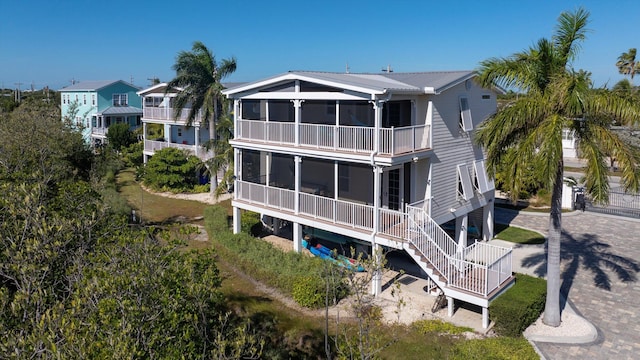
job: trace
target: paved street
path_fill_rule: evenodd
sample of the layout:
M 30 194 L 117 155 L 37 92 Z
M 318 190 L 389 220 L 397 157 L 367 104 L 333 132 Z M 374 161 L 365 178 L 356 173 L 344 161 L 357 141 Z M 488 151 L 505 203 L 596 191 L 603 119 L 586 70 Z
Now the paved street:
M 562 290 L 579 313 L 598 328 L 598 338 L 594 343 L 576 345 L 535 342 L 546 359 L 638 359 L 640 355 L 640 257 L 640 221 L 632 219 L 589 213 L 577 212 L 563 215 L 562 223 L 564 231 L 562 246 Z M 496 221 L 508 223 L 541 232 L 546 235 L 548 231 L 549 216 L 536 214 L 512 212 L 496 208 Z M 540 275 L 546 274 L 546 260 L 544 254 L 523 259 L 521 265 Z

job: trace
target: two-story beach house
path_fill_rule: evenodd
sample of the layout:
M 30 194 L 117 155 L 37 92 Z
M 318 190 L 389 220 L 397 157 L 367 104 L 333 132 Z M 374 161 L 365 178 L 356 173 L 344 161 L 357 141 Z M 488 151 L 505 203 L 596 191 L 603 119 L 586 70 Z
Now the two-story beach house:
M 82 81 L 61 89 L 61 109 L 62 119 L 68 119 L 82 131 L 85 141 L 93 145 L 104 144 L 109 126 L 118 123 L 128 123 L 133 130 L 141 125 L 142 108 L 140 98 L 136 93 L 139 88 L 123 81 L 118 80 L 114 81 Z
M 474 129 L 485 119 L 496 111 L 496 93 L 473 82 L 475 74 L 471 71 L 366 74 L 293 71 L 263 80 L 225 89 L 224 94 L 233 101 L 235 137 L 231 142 L 235 150 L 235 191 L 233 199 L 234 231 L 239 232 L 241 209 L 253 211 L 293 226 L 294 249 L 299 252 L 304 234 L 318 231 L 352 238 L 371 253 L 381 247 L 406 251 L 448 299 L 449 315 L 453 315 L 454 301 L 462 301 L 481 306 L 484 328 L 489 325 L 488 304 L 513 282 L 511 263 L 511 249 L 492 246 L 485 242 L 493 237 L 494 181 L 487 176 L 482 149 L 473 143 Z M 380 279 L 374 278 L 372 293 L 380 293 Z
M 211 152 L 206 150 L 203 146 L 209 139 L 209 124 L 203 118 L 201 113 L 197 114 L 194 122 L 187 127 L 187 123 L 190 107 L 186 107 L 177 115 L 173 106 L 173 100 L 181 89 L 167 89 L 167 83 L 160 83 L 136 93 L 143 98 L 143 111 L 142 122 L 144 137 L 144 148 L 143 152 L 144 164 L 158 150 L 168 147 L 180 148 L 198 157 L 202 160 L 206 160 L 213 156 Z M 158 124 L 161 130 L 150 135 L 149 124 Z

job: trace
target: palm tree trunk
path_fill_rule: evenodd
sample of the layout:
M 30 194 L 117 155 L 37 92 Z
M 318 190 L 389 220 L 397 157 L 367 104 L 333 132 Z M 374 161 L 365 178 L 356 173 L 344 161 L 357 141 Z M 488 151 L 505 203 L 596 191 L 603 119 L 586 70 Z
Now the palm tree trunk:
M 545 309 L 543 320 L 544 324 L 555 327 L 559 326 L 561 321 L 560 310 L 560 288 L 561 284 L 560 277 L 561 234 L 562 229 L 561 222 L 561 204 L 563 184 L 563 161 L 560 159 L 552 192 L 550 216 L 548 244 L 547 265 L 547 291 Z

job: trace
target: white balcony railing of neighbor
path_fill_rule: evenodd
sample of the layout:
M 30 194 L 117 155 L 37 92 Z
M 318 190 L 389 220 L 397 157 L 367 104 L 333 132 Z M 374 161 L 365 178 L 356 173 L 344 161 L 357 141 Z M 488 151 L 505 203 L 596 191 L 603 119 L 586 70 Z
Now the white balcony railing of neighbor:
M 374 143 L 375 127 L 346 126 L 283 122 L 269 122 L 257 120 L 249 120 L 239 119 L 237 123 L 236 139 L 242 139 L 270 143 L 312 147 L 320 149 L 364 153 L 371 153 L 374 149 Z M 378 153 L 384 155 L 393 155 L 416 151 L 430 148 L 429 125 L 417 125 L 408 127 L 392 128 L 383 128 L 379 130 L 378 136 L 379 146 Z M 299 138 L 296 144 L 296 127 L 298 128 Z
M 445 280 L 447 285 L 482 296 L 486 296 L 496 289 L 512 276 L 512 249 L 477 242 L 465 248 L 461 248 L 438 224 L 431 219 L 421 206 L 406 205 L 406 212 L 384 209 L 379 209 L 379 224 L 378 233 L 390 236 L 398 240 L 411 242 Z M 374 207 L 368 205 L 299 192 L 299 214 L 333 223 L 339 226 L 363 230 L 368 232 L 373 230 Z M 235 197 L 239 200 L 270 208 L 294 212 L 296 191 L 236 180 L 235 187 Z
M 93 127 L 91 130 L 92 135 L 99 135 L 103 136 L 107 134 L 108 130 L 108 128 L 98 127 Z
M 182 121 L 187 121 L 190 109 L 188 108 L 181 111 L 178 117 L 175 117 L 174 108 L 170 107 L 143 107 L 143 118 L 148 119 L 159 120 Z M 200 122 L 202 119 L 202 113 L 200 110 L 196 115 L 194 122 Z
M 196 156 L 202 160 L 205 161 L 213 157 L 213 153 L 200 146 L 186 144 L 170 143 L 161 141 L 145 140 L 144 143 L 144 150 L 148 152 L 153 152 L 169 147 L 181 149 L 186 151 L 191 154 Z

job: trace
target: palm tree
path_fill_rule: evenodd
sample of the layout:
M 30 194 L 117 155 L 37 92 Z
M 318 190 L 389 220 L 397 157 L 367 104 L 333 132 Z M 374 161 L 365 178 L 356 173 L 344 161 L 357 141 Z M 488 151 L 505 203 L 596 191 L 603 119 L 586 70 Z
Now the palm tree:
M 174 101 L 175 117 L 185 108 L 190 106 L 187 122 L 187 126 L 191 126 L 199 113 L 201 112 L 203 121 L 208 121 L 209 135 L 209 140 L 207 147 L 215 154 L 217 140 L 216 135 L 216 124 L 219 118 L 220 109 L 225 99 L 222 93 L 223 87 L 220 81 L 236 70 L 236 58 L 224 59 L 219 64 L 211 51 L 200 40 L 193 43 L 191 51 L 182 51 L 178 53 L 175 63 L 172 68 L 176 71 L 176 77 L 167 84 L 167 91 L 173 88 L 181 88 Z M 216 171 L 209 167 L 211 183 L 211 193 L 214 193 L 218 183 Z
M 637 151 L 627 145 L 610 129 L 611 117 L 626 123 L 638 118 L 640 110 L 627 101 L 608 91 L 597 91 L 591 87 L 590 73 L 572 70 L 571 64 L 586 36 L 589 13 L 581 8 L 573 12 L 563 12 L 560 16 L 553 36 L 550 40 L 544 38 L 528 49 L 506 58 L 492 58 L 481 62 L 478 79 L 483 86 L 497 85 L 507 89 L 516 88 L 526 93 L 482 123 L 475 138 L 486 150 L 489 170 L 493 171 L 500 163 L 507 163 L 511 165 L 505 176 L 504 184 L 511 196 L 515 196 L 522 190 L 524 175 L 533 173 L 541 184 L 552 193 L 551 203 L 548 246 L 547 295 L 543 323 L 552 326 L 560 326 L 560 258 L 561 226 L 561 204 L 563 176 L 562 130 L 567 128 L 573 130 L 578 141 L 578 151 L 586 161 L 585 187 L 595 202 L 607 202 L 609 189 L 606 158 L 608 154 L 615 156 L 622 170 L 622 182 L 625 187 L 637 190 L 640 184 L 640 179 L 635 170 L 640 161 Z
M 631 48 L 628 52 L 622 53 L 618 58 L 616 65 L 618 68 L 620 74 L 626 75 L 630 76 L 631 82 L 633 84 L 634 75 L 640 73 L 640 62 L 636 62 L 636 48 Z

